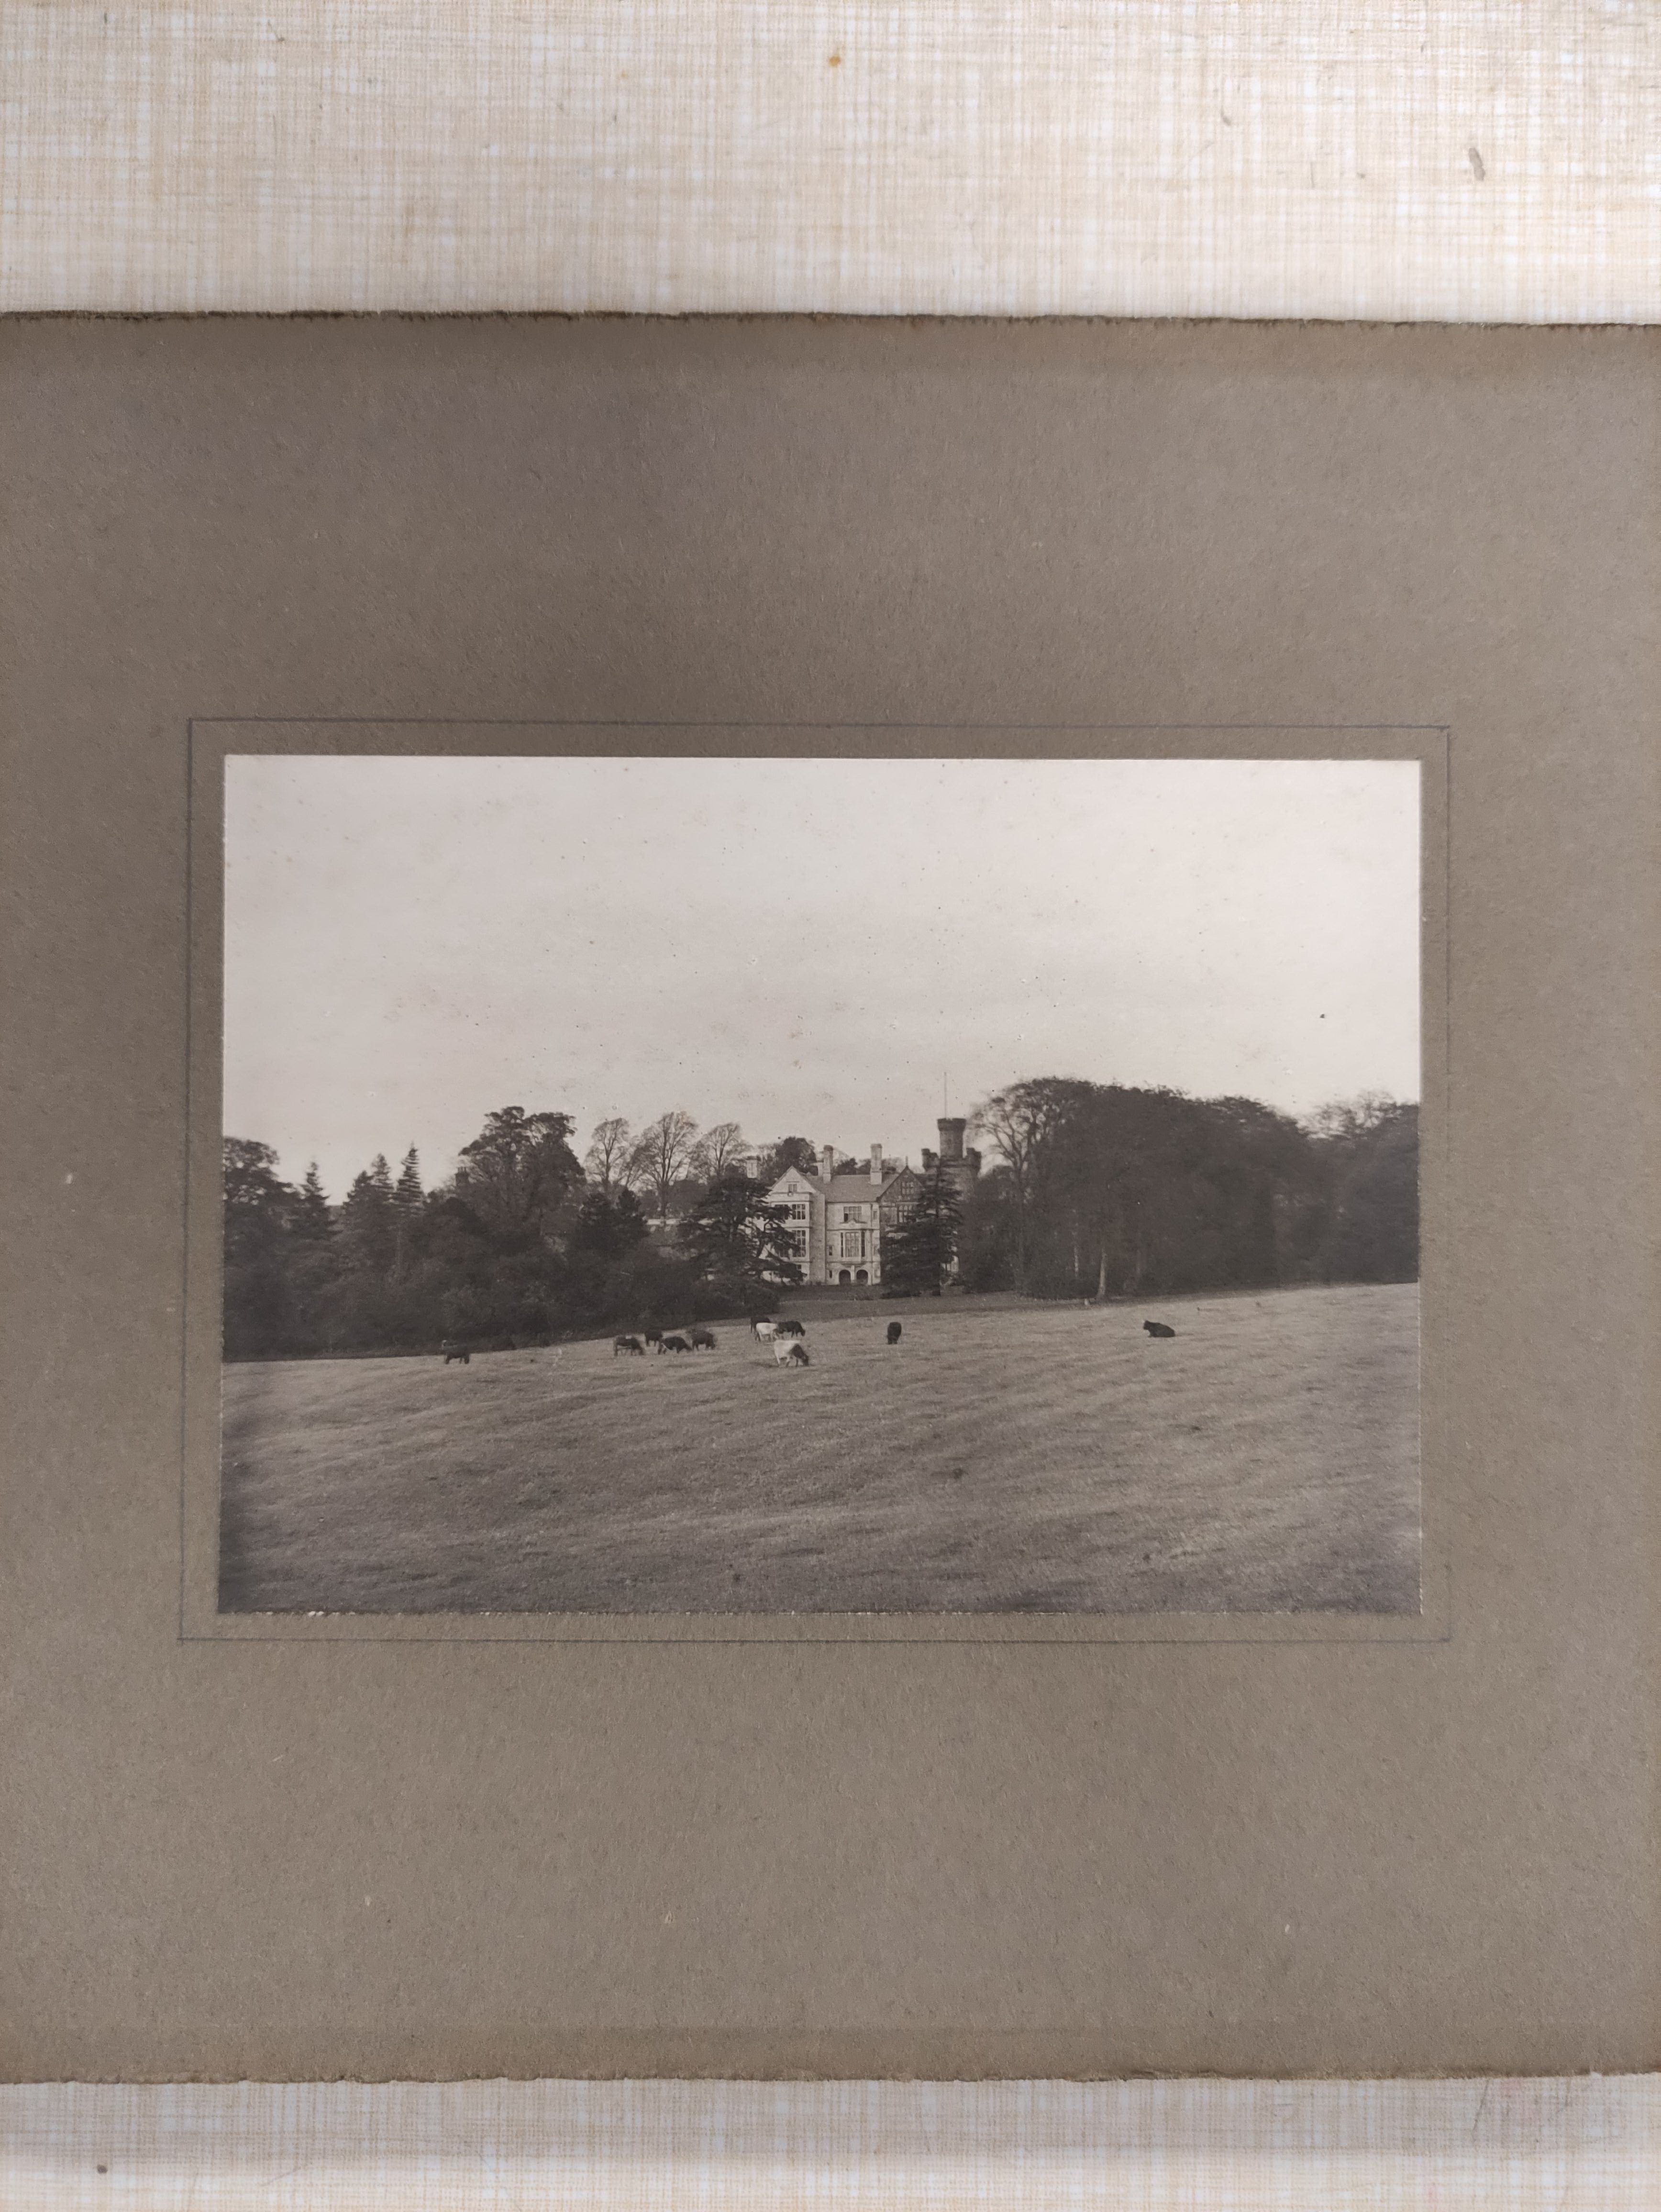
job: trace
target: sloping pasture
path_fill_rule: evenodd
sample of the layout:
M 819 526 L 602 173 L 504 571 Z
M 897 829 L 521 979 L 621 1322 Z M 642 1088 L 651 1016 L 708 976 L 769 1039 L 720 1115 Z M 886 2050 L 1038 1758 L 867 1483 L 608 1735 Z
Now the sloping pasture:
M 613 1359 L 609 1342 L 477 1356 L 469 1366 L 396 1358 L 230 1366 L 224 1373 L 222 1601 L 229 1610 L 361 1612 L 1416 1611 L 1418 1601 L 1417 1295 L 1404 1285 L 1317 1289 L 1098 1309 L 914 1300 L 809 1326 L 810 1368 L 785 1370 L 740 1328 L 718 1325 L 715 1353 Z M 1149 1340 L 1145 1318 L 1173 1324 L 1175 1341 Z M 891 1351 L 884 1330 L 897 1316 L 904 1340 Z

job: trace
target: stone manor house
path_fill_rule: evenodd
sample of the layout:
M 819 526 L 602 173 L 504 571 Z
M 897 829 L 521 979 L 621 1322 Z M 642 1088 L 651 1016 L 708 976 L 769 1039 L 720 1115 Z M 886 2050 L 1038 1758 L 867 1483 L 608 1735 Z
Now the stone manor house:
M 910 1210 L 922 1187 L 922 1176 L 905 1163 L 885 1158 L 880 1144 L 871 1146 L 868 1165 L 852 1171 L 812 1175 L 797 1169 L 788 1170 L 768 1191 L 769 1202 L 781 1210 L 794 1239 L 794 1255 L 807 1285 L 873 1285 L 880 1282 L 883 1232 L 896 1226 Z M 979 1155 L 964 1148 L 965 1120 L 943 1117 L 939 1122 L 939 1160 L 961 1193 L 980 1170 Z M 818 1152 L 821 1168 L 835 1169 L 837 1148 L 826 1142 Z M 926 1150 L 922 1156 L 925 1172 L 934 1168 L 936 1155 Z

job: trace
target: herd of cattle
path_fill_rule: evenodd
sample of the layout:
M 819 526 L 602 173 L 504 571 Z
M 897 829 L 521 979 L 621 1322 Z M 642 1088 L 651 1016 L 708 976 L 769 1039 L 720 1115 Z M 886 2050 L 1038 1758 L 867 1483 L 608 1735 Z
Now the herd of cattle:
M 716 1339 L 709 1331 L 692 1327 L 685 1332 L 667 1334 L 657 1329 L 646 1330 L 644 1339 L 632 1334 L 619 1334 L 612 1340 L 613 1358 L 620 1355 L 643 1356 L 648 1346 L 658 1353 L 682 1353 L 716 1348 Z
M 692 1352 L 716 1348 L 716 1338 L 707 1329 L 694 1328 L 668 1334 L 653 1328 L 640 1334 L 620 1334 L 612 1340 L 612 1357 L 644 1357 L 649 1349 L 658 1354 Z M 776 1362 L 782 1366 L 805 1367 L 811 1364 L 804 1324 L 799 1320 L 753 1319 L 750 1327 L 756 1342 L 770 1346 Z M 891 1347 L 900 1342 L 903 1324 L 892 1321 L 886 1327 L 886 1342 Z
M 644 1357 L 648 1349 L 659 1354 L 678 1354 L 716 1350 L 716 1337 L 708 1329 L 692 1326 L 684 1331 L 665 1333 L 657 1328 L 647 1328 L 641 1334 L 620 1334 L 612 1339 L 612 1356 Z M 778 1364 L 806 1367 L 810 1363 L 804 1324 L 798 1320 L 756 1319 L 750 1325 L 756 1341 L 770 1344 Z M 465 1364 L 472 1361 L 468 1346 L 447 1340 L 440 1346 L 446 1366 L 453 1359 Z M 1177 1332 L 1167 1324 L 1150 1320 L 1143 1322 L 1142 1328 L 1153 1338 L 1172 1339 Z M 897 1320 L 886 1324 L 885 1341 L 890 1347 L 898 1345 L 903 1333 L 902 1324 Z
M 637 1334 L 619 1334 L 612 1339 L 612 1357 L 644 1357 L 648 1350 L 658 1354 L 679 1354 L 716 1350 L 718 1340 L 709 1329 L 695 1326 L 678 1331 L 666 1332 L 655 1327 Z M 776 1361 L 782 1365 L 805 1367 L 811 1364 L 805 1340 L 805 1325 L 798 1320 L 757 1319 L 750 1324 L 756 1341 L 770 1345 Z M 444 1364 L 471 1364 L 472 1346 L 456 1340 L 444 1340 L 440 1347 Z M 896 1321 L 886 1325 L 886 1342 L 891 1347 L 901 1341 L 902 1324 Z
M 708 1329 L 692 1327 L 680 1333 L 649 1328 L 639 1334 L 622 1333 L 612 1339 L 612 1357 L 644 1357 L 648 1350 L 659 1354 L 715 1351 L 717 1339 Z M 750 1325 L 756 1341 L 770 1345 L 777 1364 L 804 1367 L 811 1364 L 804 1324 L 797 1320 L 755 1319 Z M 901 1324 L 890 1323 L 886 1338 L 891 1346 L 899 1340 Z

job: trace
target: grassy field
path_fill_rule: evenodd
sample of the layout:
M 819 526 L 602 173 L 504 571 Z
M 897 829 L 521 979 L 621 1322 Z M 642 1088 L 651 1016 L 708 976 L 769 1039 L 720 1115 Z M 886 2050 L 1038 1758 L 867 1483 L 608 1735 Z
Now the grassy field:
M 720 1326 L 715 1353 L 613 1359 L 608 1341 L 476 1357 L 469 1366 L 402 1358 L 236 1365 L 224 1370 L 222 1603 L 228 1610 L 358 1612 L 1417 1611 L 1419 1541 L 1416 1287 L 1325 1288 L 1097 1309 L 925 1299 L 809 1322 L 810 1368 L 782 1370 L 742 1327 Z M 1176 1341 L 1150 1340 L 1144 1318 L 1171 1322 Z M 883 1342 L 890 1318 L 904 1322 L 899 1347 Z

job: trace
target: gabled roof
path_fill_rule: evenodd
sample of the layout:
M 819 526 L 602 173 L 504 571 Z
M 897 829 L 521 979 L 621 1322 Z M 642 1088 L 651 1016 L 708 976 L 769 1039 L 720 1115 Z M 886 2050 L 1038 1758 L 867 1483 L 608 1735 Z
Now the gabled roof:
M 879 1199 L 914 1170 L 904 1166 L 886 1176 L 879 1185 L 872 1182 L 868 1170 L 853 1173 L 839 1173 L 825 1182 L 819 1178 L 820 1187 L 829 1200 L 839 1203 L 849 1203 Z
M 828 1180 L 795 1168 L 788 1169 L 770 1188 L 770 1194 L 788 1188 L 817 1192 L 831 1203 L 855 1203 L 877 1201 L 908 1180 L 918 1182 L 917 1171 L 907 1164 L 892 1169 L 879 1184 L 873 1184 L 867 1168 L 837 1174 Z

